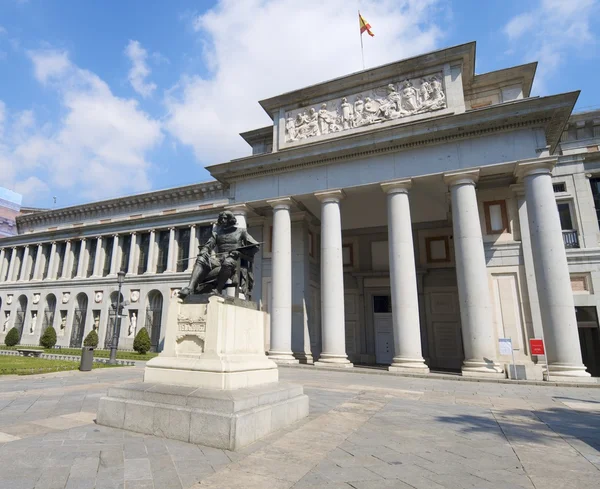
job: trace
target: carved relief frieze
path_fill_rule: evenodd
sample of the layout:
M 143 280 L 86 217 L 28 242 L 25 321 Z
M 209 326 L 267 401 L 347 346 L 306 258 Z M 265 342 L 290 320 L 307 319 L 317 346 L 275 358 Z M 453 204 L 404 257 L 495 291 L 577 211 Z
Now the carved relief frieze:
M 320 136 L 356 129 L 362 127 L 400 119 L 411 116 L 447 108 L 446 97 L 442 83 L 442 73 L 411 79 L 396 83 L 391 83 L 386 86 L 346 96 L 339 99 L 287 112 L 285 126 L 285 143 L 292 143 Z
M 204 348 L 206 333 L 207 311 L 206 305 L 199 308 L 195 308 L 194 315 L 178 314 L 177 319 L 176 350 L 177 354 L 192 355 L 199 355 L 204 352 Z

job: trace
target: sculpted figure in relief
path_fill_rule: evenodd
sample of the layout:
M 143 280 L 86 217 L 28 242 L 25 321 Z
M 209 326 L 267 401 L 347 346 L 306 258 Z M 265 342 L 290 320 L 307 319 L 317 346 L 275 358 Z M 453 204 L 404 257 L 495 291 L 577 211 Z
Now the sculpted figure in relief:
M 35 311 L 32 315 L 31 323 L 30 328 L 30 334 L 34 335 L 36 326 L 37 320 L 37 314 Z
M 313 107 L 299 111 L 295 114 L 291 112 L 287 114 L 285 124 L 286 142 L 294 142 L 339 131 L 344 131 L 363 126 L 397 119 L 426 112 L 446 108 L 446 102 L 440 75 L 434 75 L 427 77 L 404 81 L 398 89 L 393 82 L 384 87 L 350 96 L 342 97 L 332 110 L 327 108 L 332 106 L 331 102 L 321 104 L 319 110 Z

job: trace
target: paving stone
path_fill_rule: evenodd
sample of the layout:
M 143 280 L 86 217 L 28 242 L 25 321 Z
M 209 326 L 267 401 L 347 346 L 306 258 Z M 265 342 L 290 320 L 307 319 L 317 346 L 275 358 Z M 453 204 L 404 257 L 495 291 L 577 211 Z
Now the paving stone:
M 149 458 L 141 458 L 137 459 L 125 459 L 124 464 L 124 475 L 125 481 L 145 479 L 151 479 L 152 477 L 150 462 Z

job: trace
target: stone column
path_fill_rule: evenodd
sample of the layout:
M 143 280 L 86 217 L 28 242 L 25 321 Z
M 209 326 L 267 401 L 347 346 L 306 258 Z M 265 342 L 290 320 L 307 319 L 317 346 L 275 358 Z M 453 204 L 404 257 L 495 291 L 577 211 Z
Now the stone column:
M 113 237 L 113 244 L 111 260 L 109 275 L 112 276 L 116 276 L 118 271 L 119 255 L 119 234 L 114 234 Z
M 76 278 L 80 278 L 85 276 L 85 260 L 86 242 L 86 238 L 82 238 L 80 242 L 80 250 L 78 264 L 77 269 Z
M 353 367 L 347 358 L 345 342 L 344 287 L 341 230 L 340 200 L 344 198 L 345 194 L 341 189 L 316 193 L 315 195 L 321 202 L 321 298 L 322 352 L 316 365 L 347 367 Z
M 191 272 L 195 263 L 195 257 L 198 253 L 197 245 L 196 226 L 191 224 L 190 229 L 189 255 L 188 263 L 185 269 L 187 272 Z
M 555 157 L 537 162 L 520 163 L 516 172 L 524 177 L 525 194 L 533 254 L 533 258 L 546 350 L 546 356 L 549 366 L 551 379 L 579 381 L 589 379 L 590 375 L 583 365 L 569 271 L 560 222 L 550 173 L 556 163 Z
M 71 240 L 67 240 L 65 244 L 65 248 L 63 265 L 61 273 L 61 278 L 68 279 L 70 275 L 71 252 Z
M 27 279 L 28 278 L 29 252 L 29 247 L 27 244 L 24 249 L 24 253 L 22 258 L 22 262 L 20 272 L 18 279 L 19 281 L 23 281 Z
M 156 253 L 155 251 L 156 245 L 156 232 L 153 228 L 150 232 L 149 242 L 148 249 L 148 255 L 147 268 L 145 273 L 152 273 L 152 274 L 156 273 L 156 261 L 155 257 Z
M 291 343 L 292 337 L 292 265 L 290 208 L 292 201 L 291 197 L 267 201 L 273 208 L 272 283 L 270 338 L 270 349 L 268 353 L 270 358 L 279 363 L 298 363 L 292 353 Z
M 136 249 L 137 243 L 137 232 L 132 232 L 131 234 L 130 249 L 127 273 L 129 275 L 135 274 L 136 272 L 134 268 L 135 266 Z
M 13 281 L 15 264 L 17 255 L 17 247 L 12 247 L 12 249 L 10 261 L 8 269 L 7 280 L 8 281 Z
M 429 369 L 425 364 L 422 354 L 421 336 L 415 260 L 409 199 L 408 194 L 412 184 L 411 178 L 393 182 L 381 184 L 382 189 L 387 193 L 388 215 L 388 233 L 393 332 L 394 340 L 394 356 L 390 371 L 428 373 Z
M 169 246 L 167 258 L 167 265 L 166 272 L 174 272 L 176 268 L 175 265 L 176 250 L 175 247 L 175 233 L 176 231 L 174 227 L 170 227 L 169 230 Z
M 479 170 L 448 173 L 443 178 L 450 187 L 456 269 L 465 358 L 462 369 L 463 376 L 488 376 L 504 378 L 503 367 L 496 362 L 496 339 L 493 329 L 490 290 L 482 237 L 475 186 L 479 176 Z
M 32 280 L 39 280 L 40 278 L 40 270 L 42 259 L 43 246 L 42 244 L 38 244 L 37 246 L 35 263 Z
M 56 257 L 56 247 L 57 249 L 56 241 L 51 242 L 51 248 L 49 260 L 48 273 L 47 279 L 55 279 L 56 277 L 55 273 L 54 272 Z
M 103 250 L 102 248 L 103 244 L 103 240 L 102 236 L 97 236 L 97 242 L 95 252 L 94 261 L 94 265 L 92 273 L 92 276 L 97 277 L 102 276 L 103 260 L 102 261 L 103 254 Z M 91 255 L 90 258 L 91 260 Z
M 233 204 L 235 205 L 226 206 L 225 209 L 231 211 L 236 218 L 238 228 L 242 228 L 247 229 L 247 218 L 248 212 L 252 210 L 245 204 Z

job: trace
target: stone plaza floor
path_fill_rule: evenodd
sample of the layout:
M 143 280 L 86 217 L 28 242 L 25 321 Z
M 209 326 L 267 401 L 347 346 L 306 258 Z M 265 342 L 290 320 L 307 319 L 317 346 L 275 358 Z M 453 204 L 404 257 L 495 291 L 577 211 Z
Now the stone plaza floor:
M 308 367 L 279 369 L 282 380 L 303 384 L 310 399 L 310 417 L 236 453 L 97 426 L 94 421 L 99 398 L 106 393 L 108 387 L 120 383 L 141 381 L 143 371 L 138 367 L 69 372 L 25 377 L 0 377 L 0 489 L 178 489 L 199 488 L 247 489 L 312 488 L 335 489 L 439 489 L 443 488 L 514 489 L 600 488 L 600 388 L 535 386 L 413 378 L 365 373 L 324 371 Z

